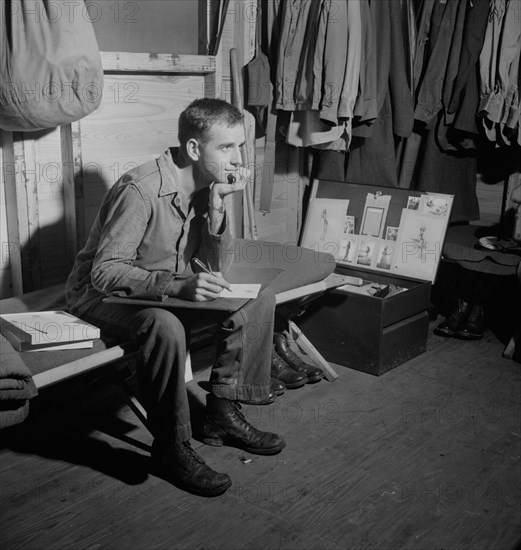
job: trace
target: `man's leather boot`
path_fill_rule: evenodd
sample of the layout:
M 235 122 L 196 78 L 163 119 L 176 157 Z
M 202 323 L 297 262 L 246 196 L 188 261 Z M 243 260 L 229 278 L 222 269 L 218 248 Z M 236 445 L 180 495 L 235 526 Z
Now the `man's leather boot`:
M 293 389 L 298 388 L 306 384 L 308 380 L 308 378 L 306 374 L 302 372 L 298 372 L 290 367 L 286 361 L 280 357 L 273 347 L 272 353 L 271 370 L 271 377 L 276 378 L 282 381 L 288 389 Z
M 207 394 L 207 411 L 203 428 L 203 442 L 209 445 L 218 446 L 226 444 L 240 448 L 255 454 L 270 455 L 280 452 L 286 445 L 284 440 L 275 433 L 259 431 L 249 423 L 241 412 L 241 406 L 238 402 L 216 397 L 211 394 Z
M 305 373 L 308 379 L 306 383 L 316 383 L 324 377 L 323 371 L 317 367 L 306 363 L 291 349 L 286 336 L 284 333 L 275 333 L 274 336 L 275 350 L 284 361 L 293 369 L 298 372 Z
M 451 314 L 441 323 L 436 326 L 433 332 L 437 335 L 447 337 L 453 337 L 466 319 L 470 310 L 470 304 L 466 301 L 462 299 L 458 299 L 458 304 Z
M 272 377 L 270 380 L 270 392 L 274 393 L 278 396 L 284 394 L 284 393 L 286 389 L 286 385 L 280 380 Z
M 192 447 L 189 441 L 178 443 L 170 442 L 166 444 L 161 444 L 154 439 L 151 456 L 154 473 L 181 489 L 194 494 L 207 497 L 217 496 L 223 493 L 230 487 L 232 482 L 227 474 L 217 472 L 211 469 Z
M 469 340 L 477 340 L 483 338 L 486 328 L 485 314 L 482 305 L 473 305 L 465 321 L 460 326 L 456 332 L 456 336 L 459 338 Z
M 268 405 L 274 402 L 277 396 L 277 395 L 270 385 L 270 391 L 266 399 L 260 401 L 258 400 L 253 400 L 239 399 L 238 401 L 243 404 L 250 405 Z

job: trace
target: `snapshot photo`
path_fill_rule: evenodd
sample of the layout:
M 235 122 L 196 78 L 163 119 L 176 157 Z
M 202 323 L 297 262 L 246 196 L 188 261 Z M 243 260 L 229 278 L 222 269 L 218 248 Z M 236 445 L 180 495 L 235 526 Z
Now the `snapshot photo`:
M 386 240 L 394 241 L 398 240 L 397 239 L 399 228 L 397 227 L 388 226 L 386 232 Z
M 452 199 L 446 195 L 442 196 L 437 195 L 433 194 L 425 194 L 427 195 L 422 195 L 420 204 L 419 211 L 424 214 L 430 214 L 436 216 L 442 216 L 444 217 L 448 215 L 450 208 Z
M 346 215 L 345 219 L 344 228 L 344 234 L 354 234 L 355 232 L 355 216 L 350 215 Z
M 363 266 L 371 266 L 376 245 L 374 240 L 366 239 L 361 239 L 357 254 L 356 263 Z
M 378 252 L 376 256 L 377 258 L 376 267 L 380 269 L 390 270 L 392 265 L 392 260 L 394 252 L 395 246 L 394 244 L 382 243 Z
M 342 241 L 338 257 L 336 259 L 340 262 L 352 263 L 355 261 L 357 248 L 358 238 L 354 237 Z
M 413 196 L 409 196 L 408 199 L 407 205 L 407 209 L 414 210 L 418 210 L 420 205 L 420 197 Z

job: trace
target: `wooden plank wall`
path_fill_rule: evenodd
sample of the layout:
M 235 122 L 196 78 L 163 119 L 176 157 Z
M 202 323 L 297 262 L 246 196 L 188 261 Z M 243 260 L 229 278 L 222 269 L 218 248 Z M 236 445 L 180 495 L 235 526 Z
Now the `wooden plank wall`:
M 193 98 L 204 96 L 205 74 L 187 74 L 180 75 L 160 74 L 106 74 L 104 85 L 102 105 L 96 112 L 71 126 L 67 126 L 49 131 L 26 134 L 2 132 L 3 183 L 2 230 L 1 294 L 2 298 L 45 287 L 64 281 L 79 247 L 83 245 L 105 192 L 124 172 L 141 163 L 153 159 L 170 146 L 177 144 L 177 120 L 180 113 Z
M 201 76 L 111 75 L 106 77 L 104 87 L 105 98 L 102 107 L 92 115 L 81 121 L 81 145 L 83 168 L 83 208 L 84 216 L 82 234 L 86 235 L 94 220 L 102 197 L 110 186 L 128 170 L 156 157 L 170 146 L 177 146 L 177 120 L 181 111 L 196 97 L 201 97 L 204 91 L 204 80 Z
M 105 74 L 102 104 L 97 111 L 74 124 L 51 130 L 25 134 L 0 131 L 0 171 L 1 177 L 0 224 L 2 254 L 0 264 L 0 297 L 4 298 L 63 282 L 71 268 L 76 252 L 84 243 L 106 190 L 128 169 L 156 157 L 170 146 L 177 145 L 177 120 L 181 111 L 195 98 L 213 96 L 231 100 L 232 91 L 229 58 L 230 47 L 238 48 L 240 66 L 253 57 L 256 2 L 231 2 L 221 46 L 217 56 L 108 52 L 101 52 Z M 202 1 L 200 28 L 202 50 L 207 40 L 207 16 L 210 4 Z M 248 121 L 250 150 L 254 151 L 251 121 Z M 239 204 L 238 211 L 239 217 L 243 209 Z

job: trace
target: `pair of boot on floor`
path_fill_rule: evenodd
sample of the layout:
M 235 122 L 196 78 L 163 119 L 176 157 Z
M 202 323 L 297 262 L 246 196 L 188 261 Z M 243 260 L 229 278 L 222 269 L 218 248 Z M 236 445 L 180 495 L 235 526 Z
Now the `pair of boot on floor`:
M 274 342 L 272 351 L 271 370 L 270 397 L 263 404 L 268 404 L 274 401 L 277 396 L 283 394 L 286 389 L 295 389 L 309 383 L 315 383 L 321 380 L 324 376 L 322 369 L 307 363 L 296 353 L 291 349 L 290 340 L 286 333 L 282 332 L 274 333 Z
M 454 337 L 467 340 L 477 340 L 483 338 L 486 329 L 485 316 L 483 306 L 471 303 L 460 298 L 455 308 L 449 316 L 441 323 L 436 326 L 434 333 L 440 336 L 449 337 Z
M 286 333 L 282 332 L 274 333 L 274 339 L 271 362 L 270 383 L 270 393 L 267 399 L 261 402 L 257 402 L 242 400 L 241 403 L 251 405 L 265 405 L 273 403 L 276 397 L 282 395 L 286 389 L 295 389 L 309 383 L 315 383 L 321 380 L 324 376 L 322 369 L 307 363 L 296 353 L 291 349 L 290 340 Z
M 194 450 L 189 441 L 178 443 L 172 441 L 164 442 L 155 438 L 153 443 L 151 456 L 153 473 L 182 489 L 194 494 L 207 497 L 217 496 L 225 492 L 231 485 L 231 480 L 227 474 L 217 472 L 208 466 L 199 454 Z M 216 446 L 228 445 L 242 449 L 253 454 L 266 455 L 273 455 L 279 453 L 286 445 L 284 439 L 275 433 L 260 431 L 249 423 L 241 411 L 241 405 L 237 402 L 207 394 L 207 403 L 206 414 L 203 427 L 203 442 L 209 445 Z
M 241 404 L 237 401 L 233 401 L 208 394 L 206 414 L 203 427 L 203 443 L 215 446 L 230 445 L 254 454 L 265 455 L 273 455 L 279 453 L 286 445 L 284 439 L 275 433 L 258 430 L 248 422 L 241 410 Z M 217 496 L 224 493 L 232 484 L 228 474 L 217 472 L 210 468 L 193 448 L 188 440 L 180 443 L 154 440 L 151 457 L 154 473 L 182 489 L 195 494 L 208 497 Z M 271 389 L 269 399 L 264 402 L 251 404 L 266 404 L 271 402 L 287 388 L 296 388 L 308 383 L 318 382 L 324 375 L 323 371 L 317 367 L 306 363 L 291 349 L 286 333 L 276 333 L 274 337 L 271 370 Z

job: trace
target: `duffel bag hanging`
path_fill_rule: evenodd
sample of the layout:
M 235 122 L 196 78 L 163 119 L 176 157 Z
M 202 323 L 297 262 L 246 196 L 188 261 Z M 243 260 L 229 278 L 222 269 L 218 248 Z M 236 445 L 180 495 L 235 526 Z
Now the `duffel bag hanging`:
M 100 54 L 91 21 L 83 0 L 3 0 L 0 5 L 0 128 L 13 131 L 34 131 L 52 128 L 78 120 L 93 112 L 100 104 L 102 96 L 103 72 Z

